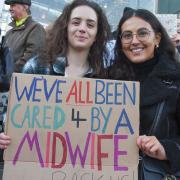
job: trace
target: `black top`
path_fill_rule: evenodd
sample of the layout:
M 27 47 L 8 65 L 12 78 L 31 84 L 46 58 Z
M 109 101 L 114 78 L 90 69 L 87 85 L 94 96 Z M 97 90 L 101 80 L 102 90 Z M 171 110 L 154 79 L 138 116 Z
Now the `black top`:
M 158 59 L 157 58 L 153 58 L 149 60 L 141 63 L 131 63 L 135 74 L 135 79 L 136 81 L 140 81 L 142 83 L 145 81 L 148 76 L 152 71 L 155 66 L 158 62 Z

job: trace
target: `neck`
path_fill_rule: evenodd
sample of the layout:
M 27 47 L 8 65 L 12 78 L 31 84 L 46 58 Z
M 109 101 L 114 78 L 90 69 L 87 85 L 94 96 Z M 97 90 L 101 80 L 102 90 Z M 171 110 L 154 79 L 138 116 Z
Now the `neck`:
M 88 61 L 87 61 L 89 50 L 85 51 L 84 50 L 82 51 L 72 50 L 74 49 L 70 48 L 69 47 L 67 55 L 68 63 L 69 66 L 76 66 L 82 68 L 87 66 L 88 65 Z
M 89 51 L 75 51 L 71 49 L 69 49 L 67 54 L 68 66 L 66 68 L 66 73 L 68 76 L 72 76 L 81 77 L 87 72 L 89 68 L 89 64 L 87 60 Z
M 141 81 L 139 82 L 144 82 L 149 75 L 153 70 L 155 66 L 158 62 L 158 58 L 153 58 L 149 60 L 142 63 L 136 64 L 137 63 L 132 63 L 132 66 L 134 70 L 134 72 L 136 76 L 136 80 Z

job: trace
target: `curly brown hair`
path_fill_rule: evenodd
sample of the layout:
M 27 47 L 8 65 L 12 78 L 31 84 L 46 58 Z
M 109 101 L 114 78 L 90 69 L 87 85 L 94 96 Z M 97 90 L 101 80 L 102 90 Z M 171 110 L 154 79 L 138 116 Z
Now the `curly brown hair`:
M 84 6 L 82 5 L 88 6 L 94 10 L 96 12 L 98 20 L 98 29 L 96 37 L 96 40 L 91 47 L 89 52 L 88 59 L 89 64 L 93 69 L 96 74 L 99 74 L 103 66 L 103 59 L 106 55 L 106 44 L 110 37 L 110 27 L 107 18 L 104 13 L 101 7 L 96 3 L 92 1 L 84 0 L 74 0 L 74 1 L 66 6 L 63 10 L 62 14 L 58 17 L 50 31 L 48 31 L 47 44 L 47 51 L 49 62 L 52 63 L 55 61 L 57 56 L 66 56 L 67 52 L 68 44 L 67 32 L 68 24 L 70 19 L 71 13 L 73 9 L 79 6 Z

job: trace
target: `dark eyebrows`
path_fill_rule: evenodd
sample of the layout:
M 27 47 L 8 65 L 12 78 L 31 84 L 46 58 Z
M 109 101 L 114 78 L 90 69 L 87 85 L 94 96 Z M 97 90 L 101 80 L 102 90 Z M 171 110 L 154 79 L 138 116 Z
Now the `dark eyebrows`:
M 89 23 L 93 23 L 96 24 L 96 21 L 92 19 L 87 19 L 88 24 Z M 74 20 L 81 20 L 81 18 L 79 17 L 75 17 L 71 19 L 71 21 Z
M 96 23 L 96 21 L 91 19 L 86 20 L 91 23 Z
M 82 18 L 75 17 L 71 19 L 71 21 L 74 20 L 80 20 Z
M 122 34 L 127 33 L 132 33 L 132 31 L 128 30 L 126 30 L 122 32 Z
M 149 31 L 150 31 L 148 28 L 144 27 L 140 28 L 136 31 L 138 32 L 142 30 Z M 129 30 L 126 30 L 121 33 L 125 33 L 123 32 L 127 33 L 133 33 L 133 32 Z
M 143 30 L 150 31 L 148 28 L 142 27 L 143 28 L 139 28 L 137 31 Z

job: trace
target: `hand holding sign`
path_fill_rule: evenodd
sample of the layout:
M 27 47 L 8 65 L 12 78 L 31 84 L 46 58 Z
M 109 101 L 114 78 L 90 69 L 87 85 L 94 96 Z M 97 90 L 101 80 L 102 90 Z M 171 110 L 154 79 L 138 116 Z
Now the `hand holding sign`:
M 11 138 L 3 133 L 0 133 L 0 149 L 5 149 L 9 146 L 11 142 Z
M 138 146 L 144 153 L 153 158 L 161 160 L 167 160 L 166 154 L 164 148 L 159 141 L 155 136 L 150 136 L 142 135 L 144 136 L 139 136 L 137 140 L 137 144 Z

